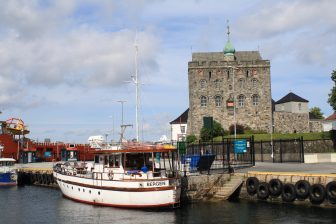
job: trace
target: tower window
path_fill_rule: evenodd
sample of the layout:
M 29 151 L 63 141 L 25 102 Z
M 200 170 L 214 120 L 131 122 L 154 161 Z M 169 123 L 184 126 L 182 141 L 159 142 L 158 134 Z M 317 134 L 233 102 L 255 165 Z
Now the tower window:
M 257 95 L 253 95 L 252 98 L 252 102 L 253 106 L 255 106 L 259 105 L 260 97 Z
M 207 105 L 207 98 L 205 96 L 201 96 L 201 107 L 206 107 Z
M 238 98 L 238 105 L 239 107 L 243 107 L 245 103 L 245 99 L 244 95 L 239 95 Z
M 216 107 L 220 107 L 222 104 L 222 97 L 220 96 L 215 96 L 215 103 Z
M 220 80 L 218 79 L 217 78 L 214 82 L 214 84 L 215 88 L 219 88 L 220 86 Z
M 257 87 L 258 80 L 254 78 L 253 80 L 252 78 L 252 87 L 255 88 Z
M 206 87 L 206 79 L 205 81 L 204 79 L 200 81 L 200 88 L 203 89 Z
M 239 79 L 238 82 L 238 84 L 240 88 L 244 88 L 244 79 Z
M 211 78 L 211 70 L 209 73 L 209 81 Z
M 250 74 L 249 70 L 246 70 L 246 78 L 248 78 Z
M 227 79 L 230 79 L 230 71 L 228 69 L 227 74 Z

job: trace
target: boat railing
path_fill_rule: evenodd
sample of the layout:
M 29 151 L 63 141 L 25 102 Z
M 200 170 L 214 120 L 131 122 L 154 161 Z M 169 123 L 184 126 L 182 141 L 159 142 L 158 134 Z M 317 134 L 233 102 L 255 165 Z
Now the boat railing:
M 67 163 L 63 164 L 59 163 L 54 166 L 54 171 L 61 174 L 70 176 L 74 176 L 84 178 L 88 178 L 98 180 L 148 180 L 164 178 L 169 178 L 173 177 L 172 173 L 166 170 L 150 171 L 144 172 L 140 170 L 125 170 L 121 171 L 110 168 L 103 168 L 103 171 L 95 171 L 93 167 L 87 164 L 81 164 L 79 165 Z

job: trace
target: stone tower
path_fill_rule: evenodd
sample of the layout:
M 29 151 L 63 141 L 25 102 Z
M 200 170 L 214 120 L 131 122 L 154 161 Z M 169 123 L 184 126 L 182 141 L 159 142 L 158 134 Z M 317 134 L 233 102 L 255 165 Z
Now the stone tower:
M 271 92 L 270 69 L 270 61 L 262 59 L 259 51 L 235 51 L 235 49 L 230 41 L 230 33 L 228 28 L 228 40 L 223 52 L 192 53 L 192 60 L 188 64 L 189 98 L 188 134 L 194 134 L 198 136 L 203 125 L 203 117 L 212 117 L 215 121 L 220 122 L 225 130 L 235 123 L 250 127 L 254 130 L 262 130 L 267 132 L 271 132 L 272 120 L 272 105 Z

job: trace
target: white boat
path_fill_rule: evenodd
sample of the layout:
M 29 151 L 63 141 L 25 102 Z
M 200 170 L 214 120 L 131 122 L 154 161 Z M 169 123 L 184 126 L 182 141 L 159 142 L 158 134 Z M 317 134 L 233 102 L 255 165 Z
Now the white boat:
M 181 192 L 179 175 L 173 165 L 178 163 L 173 161 L 177 157 L 176 148 L 159 145 L 143 145 L 136 143 L 121 146 L 117 146 L 106 149 L 95 150 L 95 163 L 76 163 L 78 162 L 60 164 L 55 164 L 53 174 L 64 196 L 79 202 L 97 205 L 108 206 L 134 208 L 163 207 L 178 207 L 180 203 L 180 192 Z
M 13 186 L 17 185 L 17 173 L 14 165 L 16 160 L 12 158 L 0 158 L 0 186 Z

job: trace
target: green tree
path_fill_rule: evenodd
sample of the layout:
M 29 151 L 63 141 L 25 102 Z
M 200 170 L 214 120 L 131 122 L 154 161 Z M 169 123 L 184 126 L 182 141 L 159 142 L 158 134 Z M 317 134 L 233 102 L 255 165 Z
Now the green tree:
M 322 119 L 324 118 L 323 113 L 322 113 L 320 108 L 318 107 L 314 107 L 310 109 L 310 114 L 311 112 L 314 116 L 315 117 L 318 119 Z
M 334 111 L 336 111 L 336 70 L 333 70 L 332 75 L 331 73 L 331 78 L 334 83 L 334 85 L 332 89 L 331 88 L 331 93 L 329 93 L 328 103 L 330 104 Z
M 186 138 L 186 142 L 189 144 L 196 142 L 197 138 L 195 135 L 188 135 Z
M 200 137 L 202 141 L 209 141 L 213 138 L 219 136 L 220 136 L 225 133 L 224 129 L 223 129 L 221 124 L 218 122 L 214 120 L 213 121 L 213 129 L 203 127 L 201 130 Z

